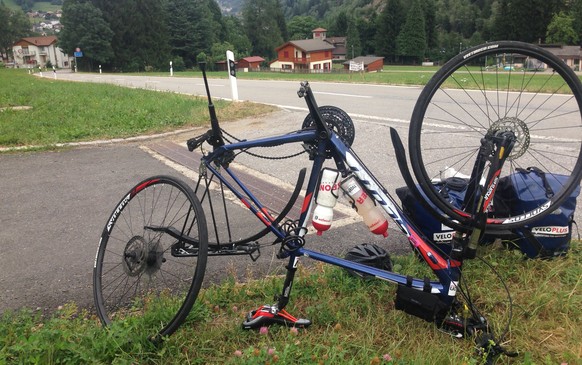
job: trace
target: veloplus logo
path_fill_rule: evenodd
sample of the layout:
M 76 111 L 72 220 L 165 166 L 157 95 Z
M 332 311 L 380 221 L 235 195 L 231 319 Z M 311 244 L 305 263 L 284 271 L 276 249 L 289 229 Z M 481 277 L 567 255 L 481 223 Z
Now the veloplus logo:
M 569 226 L 545 226 L 541 227 L 534 227 L 530 230 L 534 236 L 552 236 L 556 237 L 565 236 L 570 233 L 569 232 Z

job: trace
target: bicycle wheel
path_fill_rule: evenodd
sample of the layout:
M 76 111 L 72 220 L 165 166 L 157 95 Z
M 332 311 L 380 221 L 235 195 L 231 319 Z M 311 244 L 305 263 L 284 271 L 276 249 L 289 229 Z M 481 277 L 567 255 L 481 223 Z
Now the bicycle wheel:
M 552 197 L 535 209 L 512 216 L 508 213 L 498 213 L 487 221 L 487 229 L 508 229 L 520 227 L 548 214 L 560 205 L 579 184 L 582 173 L 582 120 L 581 116 L 582 88 L 579 78 L 565 63 L 545 49 L 521 42 L 501 41 L 472 48 L 450 60 L 433 76 L 422 91 L 413 111 L 409 133 L 409 147 L 413 171 L 421 188 L 427 196 L 449 219 L 453 219 L 466 226 L 472 226 L 476 223 L 473 216 L 455 206 L 432 185 L 436 181 L 453 176 L 468 178 L 471 174 L 482 137 L 488 132 L 495 130 L 513 131 L 517 138 L 515 145 L 503 168 L 502 177 L 514 172 L 518 168 L 537 167 L 548 172 L 570 176 Z
M 206 266 L 208 237 L 205 216 L 197 198 L 186 184 L 172 177 L 164 176 L 155 176 L 140 182 L 123 197 L 108 219 L 102 234 L 95 262 L 93 277 L 95 303 L 98 315 L 104 325 L 136 316 L 142 317 L 144 328 L 155 339 L 172 334 L 187 317 L 196 299 L 202 283 Z

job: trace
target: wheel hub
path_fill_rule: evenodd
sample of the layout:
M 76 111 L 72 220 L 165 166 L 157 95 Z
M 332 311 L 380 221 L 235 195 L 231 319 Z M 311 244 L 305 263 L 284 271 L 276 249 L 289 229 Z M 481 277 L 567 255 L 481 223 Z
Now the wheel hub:
M 517 117 L 504 117 L 495 122 L 490 126 L 489 131 L 494 131 L 498 130 L 505 131 L 512 131 L 516 138 L 516 141 L 510 154 L 507 159 L 509 160 L 513 160 L 518 158 L 525 154 L 529 147 L 530 141 L 530 133 L 526 123 Z
M 159 241 L 147 241 L 141 236 L 135 236 L 130 239 L 126 245 L 124 252 L 122 263 L 123 268 L 127 275 L 132 276 L 137 276 L 145 272 L 146 274 L 151 275 L 160 269 L 162 264 L 165 260 L 163 256 L 163 250 Z

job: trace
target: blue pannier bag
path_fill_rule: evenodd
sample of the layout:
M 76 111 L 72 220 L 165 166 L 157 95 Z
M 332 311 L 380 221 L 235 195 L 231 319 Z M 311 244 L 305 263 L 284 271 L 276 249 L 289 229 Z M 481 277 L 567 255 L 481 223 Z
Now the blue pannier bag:
M 416 199 L 408 187 L 396 188 L 396 195 L 400 198 L 404 212 L 415 224 L 420 231 L 441 250 L 446 254 L 449 254 L 451 250 L 450 242 L 451 242 L 454 230 L 442 223 L 436 218 L 419 202 Z M 461 207 L 467 187 L 467 180 L 455 177 L 450 177 L 441 182 L 435 184 L 435 186 L 443 196 L 449 200 L 454 206 Z M 423 197 L 431 206 L 436 208 L 417 185 L 417 188 Z
M 569 248 L 571 239 L 577 198 L 580 193 L 579 185 L 558 208 L 548 215 L 532 223 L 514 231 L 515 235 L 514 239 L 503 241 L 512 247 L 519 248 L 528 258 L 549 258 L 566 254 Z M 564 185 L 569 176 L 545 172 L 533 166 L 526 169 L 518 169 L 513 173 L 500 179 L 493 203 L 495 212 L 501 212 L 515 216 L 534 209 L 542 204 Z

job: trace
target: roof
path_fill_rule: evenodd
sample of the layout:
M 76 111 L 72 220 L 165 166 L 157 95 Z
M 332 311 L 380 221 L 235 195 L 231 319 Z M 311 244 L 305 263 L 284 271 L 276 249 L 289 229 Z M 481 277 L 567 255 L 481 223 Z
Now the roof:
M 332 50 L 336 47 L 323 40 L 319 39 L 308 39 L 306 40 L 296 40 L 290 41 L 284 44 L 276 49 L 277 51 L 283 48 L 289 44 L 292 44 L 293 46 L 306 52 L 310 52 L 326 50 Z
M 347 37 L 328 37 L 324 40 L 327 41 L 329 43 L 335 44 L 340 43 L 346 43 Z
M 245 57 L 240 60 L 243 60 L 250 63 L 257 62 L 261 62 L 265 61 L 265 59 L 259 56 L 248 56 L 250 57 Z
M 323 28 L 319 27 L 317 28 L 312 30 L 312 32 L 326 32 L 327 30 Z
M 548 45 L 543 47 L 555 55 L 559 57 L 571 57 L 580 58 L 581 54 L 581 47 L 579 46 L 562 46 Z
M 364 63 L 365 67 L 366 66 L 376 61 L 385 59 L 383 58 L 385 57 L 369 56 L 359 56 L 351 60 L 347 61 L 342 64 L 347 65 L 351 62 L 360 63 Z
M 43 37 L 27 37 L 23 38 L 16 42 L 17 43 L 25 42 L 26 43 L 36 46 L 48 46 L 55 43 L 57 41 L 57 37 L 55 36 L 45 36 Z

